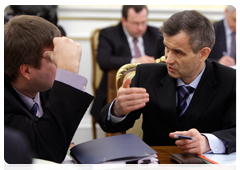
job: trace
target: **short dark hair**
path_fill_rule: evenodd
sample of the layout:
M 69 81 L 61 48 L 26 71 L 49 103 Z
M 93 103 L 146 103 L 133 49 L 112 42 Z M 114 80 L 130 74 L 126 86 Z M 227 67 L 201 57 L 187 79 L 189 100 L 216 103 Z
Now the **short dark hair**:
M 212 22 L 206 17 L 199 12 L 194 10 L 187 10 L 185 11 L 179 12 L 172 15 L 168 20 L 164 22 L 162 27 L 160 29 L 161 32 L 170 36 L 173 36 L 183 31 L 190 37 L 189 39 L 189 43 L 191 46 L 194 53 L 196 53 L 201 49 L 204 47 L 209 47 L 211 50 L 215 42 L 215 34 Z
M 4 76 L 7 80 L 12 81 L 15 79 L 18 74 L 19 67 L 23 64 L 28 64 L 36 68 L 40 68 L 41 64 L 41 60 L 43 53 L 43 48 L 52 46 L 52 41 L 54 37 L 60 37 L 61 33 L 57 27 L 48 21 L 42 18 L 37 16 L 24 15 L 16 16 L 9 20 L 9 22 L 4 25 Z
M 128 15 L 126 14 L 128 14 L 128 10 L 131 8 L 133 8 L 137 14 L 138 13 L 141 11 L 142 11 L 143 8 L 146 8 L 147 12 L 148 10 L 146 5 L 123 5 L 122 12 L 122 17 L 123 17 L 127 20 Z

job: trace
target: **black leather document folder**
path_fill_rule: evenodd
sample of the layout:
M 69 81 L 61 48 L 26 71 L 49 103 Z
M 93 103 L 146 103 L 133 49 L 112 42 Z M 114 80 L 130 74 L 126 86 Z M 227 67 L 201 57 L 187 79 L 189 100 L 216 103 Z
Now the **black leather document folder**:
M 97 139 L 85 142 L 77 145 L 70 150 L 70 155 L 74 158 L 77 163 L 87 164 L 110 163 L 116 162 L 135 163 L 139 163 L 138 160 L 144 160 L 145 157 L 148 161 L 142 161 L 145 162 L 150 162 L 152 161 L 147 159 L 153 155 L 157 156 L 156 155 L 156 151 L 155 151 L 134 134 L 122 134 L 124 135 L 120 135 L 102 138 Z

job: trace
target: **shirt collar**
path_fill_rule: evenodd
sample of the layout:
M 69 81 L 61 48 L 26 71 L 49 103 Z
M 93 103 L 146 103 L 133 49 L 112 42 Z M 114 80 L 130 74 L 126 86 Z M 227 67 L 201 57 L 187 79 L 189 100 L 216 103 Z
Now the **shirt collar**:
M 177 78 L 177 87 L 180 86 L 184 86 L 182 85 L 186 86 L 190 86 L 194 88 L 195 89 L 196 89 L 199 83 L 203 73 L 206 67 L 206 64 L 205 64 L 203 69 L 200 73 L 189 85 L 185 85 L 185 83 L 183 82 L 181 78 Z
M 228 25 L 227 23 L 227 19 L 225 18 L 223 21 L 224 26 L 225 30 L 225 33 L 227 36 L 231 36 L 232 32 L 232 31 Z
M 31 98 L 23 94 L 13 87 L 17 93 L 18 93 L 20 97 L 26 105 L 29 110 L 31 110 L 32 107 L 34 103 L 37 103 L 39 106 L 40 102 L 40 96 L 38 91 L 37 95 L 33 98 Z

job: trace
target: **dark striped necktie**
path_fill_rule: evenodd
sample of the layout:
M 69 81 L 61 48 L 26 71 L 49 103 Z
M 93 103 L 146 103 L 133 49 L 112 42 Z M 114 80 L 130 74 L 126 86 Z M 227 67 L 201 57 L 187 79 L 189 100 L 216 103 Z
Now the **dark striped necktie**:
M 232 36 L 231 45 L 231 49 L 230 56 L 234 58 L 235 60 L 236 58 L 236 33 L 233 32 L 231 35 Z
M 134 46 L 135 58 L 137 58 L 141 57 L 141 54 L 139 49 L 137 45 L 138 41 L 137 37 L 136 39 L 135 37 L 133 40 L 134 44 Z
M 179 86 L 178 88 L 177 86 L 178 94 L 178 98 L 177 113 L 178 119 L 181 126 L 183 123 L 184 113 L 186 112 L 187 108 L 187 104 L 186 100 L 190 94 L 194 92 L 195 89 L 189 86 Z

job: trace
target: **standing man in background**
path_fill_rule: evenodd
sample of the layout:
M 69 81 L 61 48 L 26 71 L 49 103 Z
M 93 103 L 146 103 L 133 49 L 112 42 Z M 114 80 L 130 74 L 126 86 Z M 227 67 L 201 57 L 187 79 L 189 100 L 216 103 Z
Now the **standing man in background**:
M 158 28 L 152 27 L 147 25 L 148 8 L 144 5 L 124 5 L 122 9 L 122 17 L 121 21 L 118 25 L 101 30 L 99 37 L 99 41 L 97 59 L 101 69 L 104 71 L 102 79 L 99 87 L 97 91 L 96 97 L 92 106 L 91 113 L 97 123 L 99 118 L 102 107 L 106 104 L 107 100 L 107 84 L 108 80 L 107 77 L 108 71 L 113 69 L 117 70 L 118 69 L 125 64 L 130 63 L 154 63 L 155 59 L 159 58 L 164 55 L 164 50 L 163 39 Z
M 213 24 L 215 29 L 216 41 L 214 46 L 209 56 L 209 59 L 215 61 L 219 62 L 221 64 L 228 66 L 232 66 L 236 64 L 236 10 L 234 6 L 228 5 L 226 9 L 225 10 L 225 18 L 222 20 L 218 22 Z

